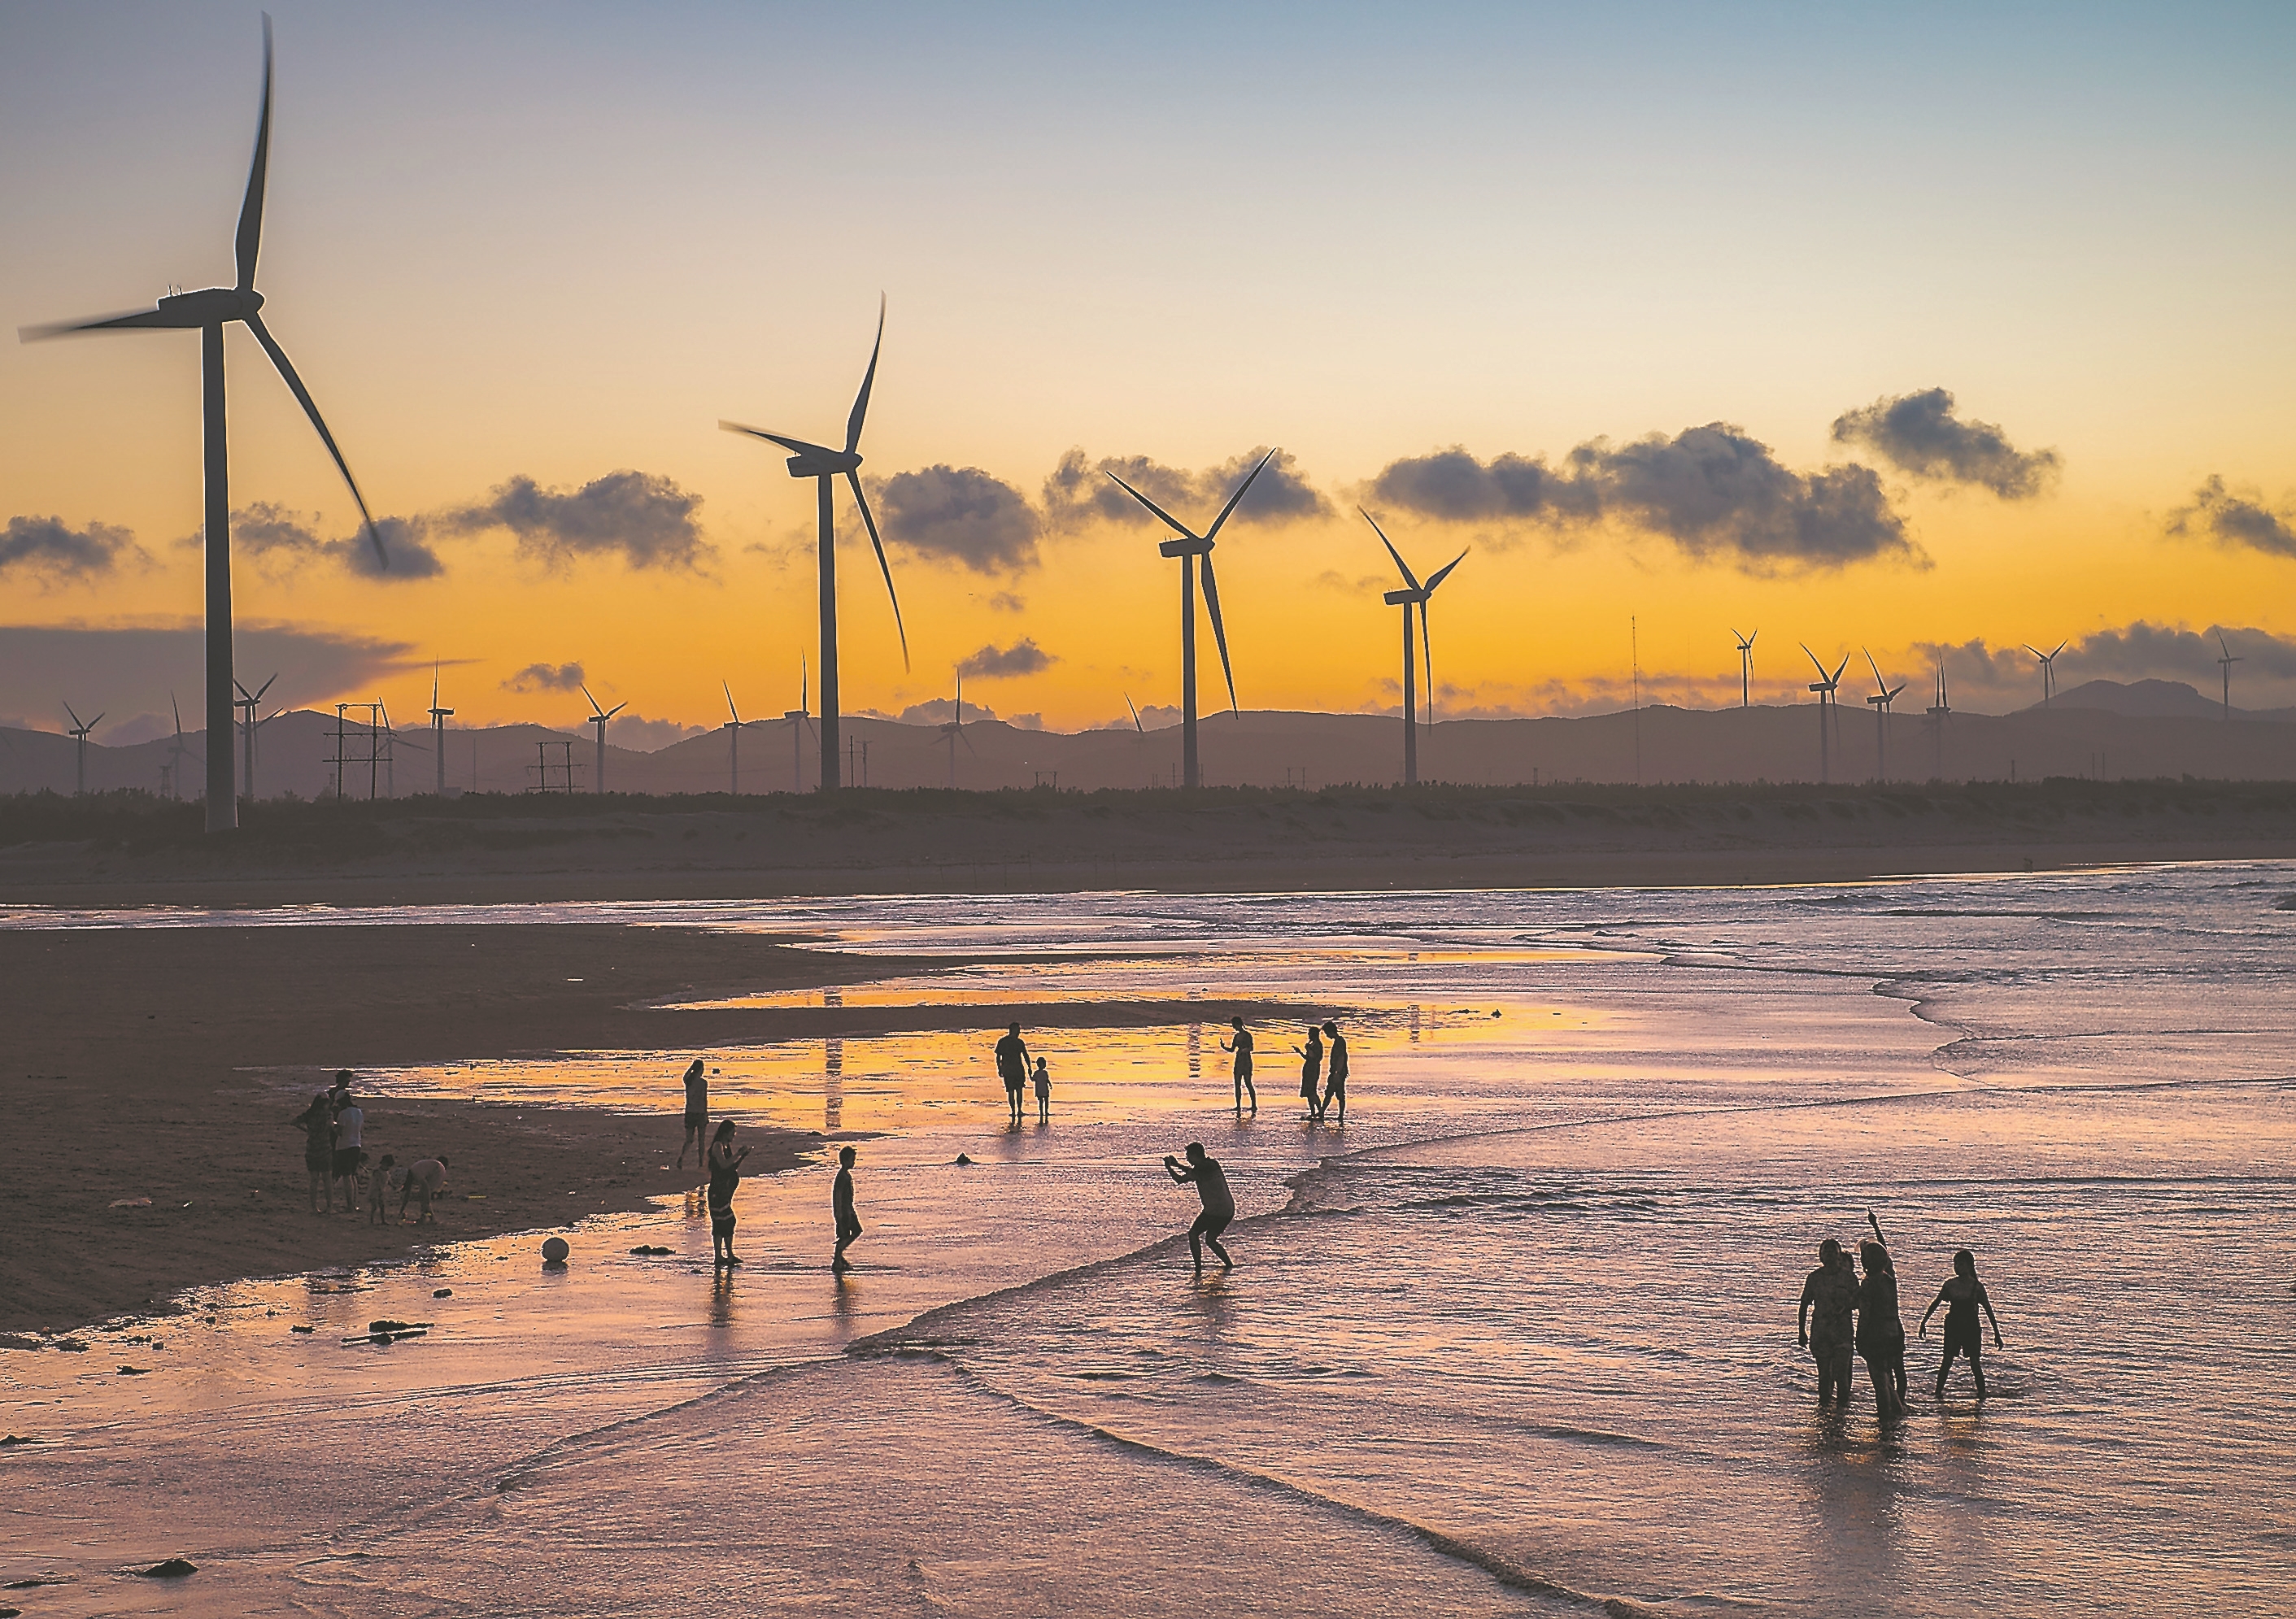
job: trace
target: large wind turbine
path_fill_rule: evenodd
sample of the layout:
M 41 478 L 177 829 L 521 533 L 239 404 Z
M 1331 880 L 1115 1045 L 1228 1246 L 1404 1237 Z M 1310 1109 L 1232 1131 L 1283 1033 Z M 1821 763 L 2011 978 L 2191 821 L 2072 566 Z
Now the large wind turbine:
M 1405 775 L 1406 785 L 1418 782 L 1414 683 L 1415 679 L 1413 617 L 1414 605 L 1418 609 L 1422 647 L 1427 664 L 1428 724 L 1431 731 L 1432 678 L 1431 670 L 1431 634 L 1428 628 L 1428 602 L 1433 593 L 1464 559 L 1465 551 L 1429 577 L 1423 586 L 1372 515 L 1359 507 L 1359 511 L 1382 540 L 1405 580 L 1406 588 L 1385 593 L 1382 601 L 1402 609 L 1403 703 Z
M 628 705 L 627 699 L 610 709 L 602 709 L 584 685 L 581 691 L 594 711 L 586 722 L 594 725 L 595 735 L 595 791 L 603 795 L 606 790 L 606 732 L 609 720 Z
M 25 341 L 79 332 L 136 329 L 197 330 L 201 332 L 204 450 L 207 706 L 207 830 L 232 830 L 239 824 L 233 768 L 233 640 L 224 328 L 232 322 L 243 323 L 253 333 L 302 407 L 349 487 L 379 560 L 389 565 L 380 536 L 345 460 L 290 360 L 258 315 L 265 300 L 254 285 L 260 237 L 271 121 L 272 73 L 271 24 L 264 18 L 264 72 L 260 111 L 250 171 L 236 232 L 234 285 L 163 296 L 153 309 L 20 330 Z
M 1236 488 L 1206 533 L 1201 537 L 1111 471 L 1105 474 L 1181 537 L 1160 544 L 1160 555 L 1183 560 L 1181 593 L 1184 785 L 1191 790 L 1200 786 L 1197 724 L 1195 635 L 1196 561 L 1201 557 L 1206 604 L 1230 694 L 1232 712 L 1237 707 L 1232 672 L 1210 555 L 1218 532 L 1275 452 L 1271 448 Z
M 792 748 L 792 792 L 802 792 L 802 736 L 806 730 L 812 729 L 809 710 L 809 666 L 801 659 L 801 690 L 800 703 L 797 708 L 785 711 L 782 718 L 790 727 Z
M 445 720 L 455 713 L 453 709 L 440 707 L 438 665 L 434 662 L 434 680 L 432 702 L 428 711 L 431 720 L 437 770 L 437 794 L 443 799 L 446 796 L 446 751 L 444 741 Z
M 1927 713 L 1935 729 L 1936 754 L 1936 779 L 1942 781 L 1944 778 L 1944 743 L 1947 723 L 1951 715 L 1948 689 L 1948 680 L 1944 658 L 1941 653 L 1937 659 L 1934 675 L 1933 701 Z
M 92 721 L 81 722 L 67 702 L 64 706 L 72 722 L 69 733 L 76 740 L 76 796 L 84 796 L 86 792 L 86 760 L 90 732 L 105 716 L 102 712 Z
M 1830 782 L 1830 739 L 1828 726 L 1828 708 L 1836 699 L 1840 680 L 1849 660 L 1847 654 L 1835 671 L 1829 675 L 1806 644 L 1802 642 L 1802 649 L 1816 668 L 1821 679 L 1809 684 L 1808 690 L 1819 695 L 1821 748 L 1821 784 Z
M 1730 631 L 1736 642 L 1742 662 L 1742 710 L 1750 708 L 1751 649 L 1759 634 L 1759 628 L 1750 634 L 1741 635 L 1734 628 Z
M 822 763 L 819 787 L 825 791 L 840 785 L 840 666 L 838 658 L 834 536 L 833 481 L 841 475 L 848 482 L 868 530 L 891 601 L 906 668 L 910 666 L 905 631 L 882 538 L 857 472 L 864 459 L 857 452 L 882 340 L 885 310 L 882 297 L 876 343 L 848 421 L 845 447 L 840 451 L 721 419 L 722 429 L 763 438 L 794 452 L 786 462 L 791 477 L 816 479 L 819 540 L 819 640 L 824 671 L 823 707 L 819 732 Z
M 2039 660 L 2044 683 L 2044 708 L 2048 708 L 2054 688 L 2054 662 L 2056 656 L 2062 651 L 2067 642 L 2062 640 L 2056 648 L 2046 655 L 2029 643 L 2023 648 Z
M 2223 699 L 2224 718 L 2228 722 L 2231 717 L 2229 697 L 2229 679 L 2231 665 L 2244 659 L 2230 653 L 2228 644 L 2220 629 L 2218 633 L 2222 654 L 2218 660 L 2223 684 Z
M 1896 697 L 1904 691 L 1905 682 L 1893 688 L 1887 684 L 1869 650 L 1865 650 L 1876 682 L 1877 692 L 1865 699 L 1875 711 L 1877 721 L 1877 779 L 1885 785 L 1888 781 L 1886 753 L 1887 724 L 1890 707 Z

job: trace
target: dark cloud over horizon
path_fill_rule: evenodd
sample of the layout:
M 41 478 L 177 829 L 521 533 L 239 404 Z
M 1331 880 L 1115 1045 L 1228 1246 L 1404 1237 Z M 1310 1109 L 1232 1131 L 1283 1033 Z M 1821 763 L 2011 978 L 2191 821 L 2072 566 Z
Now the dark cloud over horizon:
M 123 561 L 145 560 L 130 530 L 94 521 L 83 528 L 73 528 L 58 516 L 43 517 L 13 516 L 0 531 L 0 577 L 17 572 L 43 575 L 50 584 L 77 582 L 112 572 Z
M 1092 520 L 1161 527 L 1157 519 L 1104 475 L 1112 472 L 1200 533 L 1212 521 L 1237 486 L 1267 452 L 1264 446 L 1218 467 L 1194 471 L 1164 466 L 1144 456 L 1108 456 L 1093 462 L 1080 446 L 1066 453 L 1044 484 L 1042 495 L 1049 526 L 1069 530 Z M 1278 450 L 1229 519 L 1230 524 L 1279 522 L 1332 514 L 1333 506 L 1300 473 L 1295 456 Z
M 2204 536 L 2227 545 L 2243 546 L 2273 555 L 2296 558 L 2296 524 L 2268 509 L 2260 498 L 2231 494 L 2221 476 L 2212 475 L 2197 489 L 2190 504 L 2170 515 L 2167 531 L 2174 536 Z
M 1954 395 L 1941 387 L 1878 399 L 1871 405 L 1842 413 L 1831 426 L 1833 441 L 1868 448 L 1901 471 L 1916 478 L 1982 487 L 2005 501 L 2037 496 L 2054 479 L 2062 461 L 2054 450 L 2021 452 L 2014 448 L 1998 425 L 1956 418 Z
M 1559 471 L 1543 459 L 1507 454 L 1484 463 L 1459 447 L 1392 462 L 1371 484 L 1374 498 L 1439 521 L 1529 522 L 1561 530 L 1611 519 L 1664 537 L 1694 558 L 1723 557 L 1752 572 L 1780 567 L 1835 568 L 1886 558 L 1927 565 L 1873 471 L 1857 464 L 1801 475 L 1782 465 L 1764 445 L 1731 423 L 1713 422 L 1669 437 L 1655 433 L 1623 445 L 1599 438 L 1572 449 Z
M 579 690 L 586 678 L 584 666 L 577 661 L 554 666 L 538 662 L 522 667 L 500 683 L 504 690 L 529 694 L 548 691 L 569 691 Z
M 488 500 L 440 514 L 435 520 L 443 532 L 467 535 L 500 527 L 512 533 L 521 554 L 552 568 L 566 568 L 578 558 L 618 554 L 629 568 L 701 571 L 715 559 L 715 549 L 702 537 L 695 517 L 701 499 L 665 476 L 625 469 L 607 474 L 577 489 L 545 489 L 527 475 L 515 476 L 491 490 Z
M 88 715 L 97 710 L 167 712 L 171 690 L 180 702 L 187 729 L 204 724 L 204 626 L 199 618 L 188 617 L 159 624 L 0 625 L 0 690 L 60 693 Z M 278 677 L 266 699 L 297 707 L 373 694 L 373 683 L 385 677 L 429 664 L 406 642 L 242 618 L 234 629 L 235 667 L 251 691 L 275 674 Z
M 1018 573 L 1036 565 L 1043 520 L 1021 491 L 979 468 L 955 468 L 944 463 L 896 474 L 876 487 L 885 541 L 927 559 L 950 561 L 983 574 Z
M 1017 677 L 1037 674 L 1049 667 L 1057 658 L 1041 650 L 1032 638 L 1023 638 L 1006 649 L 998 649 L 994 644 L 985 645 L 957 665 L 961 675 L 980 678 Z
M 376 530 L 390 555 L 386 568 L 364 529 L 333 540 L 322 538 L 302 514 L 267 501 L 252 504 L 230 514 L 234 553 L 258 558 L 278 568 L 290 571 L 313 562 L 331 562 L 358 576 L 387 581 L 409 582 L 439 576 L 446 571 L 442 560 L 423 537 L 428 524 L 421 518 L 384 517 L 376 520 Z M 194 548 L 202 542 L 195 534 L 181 543 Z
M 2202 630 L 2137 620 L 2070 640 L 2055 659 L 2055 689 L 2062 691 L 2091 680 L 2180 679 L 2206 692 L 2216 688 L 2224 644 L 2242 660 L 2234 668 L 2235 687 L 2244 674 L 2279 679 L 2296 675 L 2296 639 L 2258 628 L 2211 626 Z M 2023 644 L 1995 646 L 1980 638 L 1959 643 L 1916 642 L 1915 650 L 1931 658 L 1945 657 L 1949 678 L 1972 681 L 1984 687 L 2021 690 L 2030 685 L 2034 699 L 2039 697 L 2038 664 Z M 2054 642 L 2046 638 L 2034 643 L 2046 650 Z

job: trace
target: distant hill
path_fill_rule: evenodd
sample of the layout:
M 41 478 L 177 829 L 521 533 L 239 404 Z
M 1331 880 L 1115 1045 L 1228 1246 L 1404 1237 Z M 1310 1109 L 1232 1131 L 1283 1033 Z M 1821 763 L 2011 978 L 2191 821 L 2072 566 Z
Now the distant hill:
M 2152 679 L 2126 683 L 2098 678 L 2054 695 L 2050 703 L 2054 707 L 2101 710 L 2135 717 L 2223 719 L 2223 707 L 2219 700 L 2204 696 L 2187 683 Z

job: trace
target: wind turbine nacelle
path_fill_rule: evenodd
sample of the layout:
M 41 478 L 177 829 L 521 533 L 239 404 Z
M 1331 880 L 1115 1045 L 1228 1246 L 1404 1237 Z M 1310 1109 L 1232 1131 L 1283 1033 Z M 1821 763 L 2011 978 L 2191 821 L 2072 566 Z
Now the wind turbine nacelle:
M 1403 589 L 1387 591 L 1382 599 L 1385 603 L 1390 605 L 1409 605 L 1423 600 L 1423 593 Z
M 791 475 L 797 478 L 831 477 L 857 471 L 864 459 L 857 453 L 817 449 L 789 457 L 786 463 Z
M 184 326 L 204 326 L 243 319 L 258 312 L 265 301 L 259 292 L 226 288 L 212 288 L 163 297 L 158 300 L 157 308 Z
M 1214 542 L 1193 538 L 1166 540 L 1159 547 L 1160 555 L 1166 558 L 1176 558 L 1192 555 L 1205 555 L 1214 548 Z

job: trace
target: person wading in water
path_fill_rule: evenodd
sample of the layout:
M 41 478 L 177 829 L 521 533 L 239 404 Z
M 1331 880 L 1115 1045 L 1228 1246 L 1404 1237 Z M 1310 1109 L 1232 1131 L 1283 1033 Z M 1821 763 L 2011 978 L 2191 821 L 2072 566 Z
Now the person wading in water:
M 1988 1386 L 1980 1360 L 1980 1327 L 1979 1311 L 1991 1322 L 1996 1348 L 2003 1347 L 1999 1327 L 1986 1289 L 1979 1278 L 1972 1251 L 1961 1248 L 1953 1255 L 1954 1276 L 1944 1283 L 1922 1319 L 1921 1332 L 1924 1337 L 1931 1318 L 1941 1304 L 1949 1306 L 1944 1328 L 1943 1354 L 1937 1375 L 1934 1397 L 1943 1400 L 1947 1377 L 1957 1354 L 1966 1354 L 1979 1400 L 1988 1398 Z

